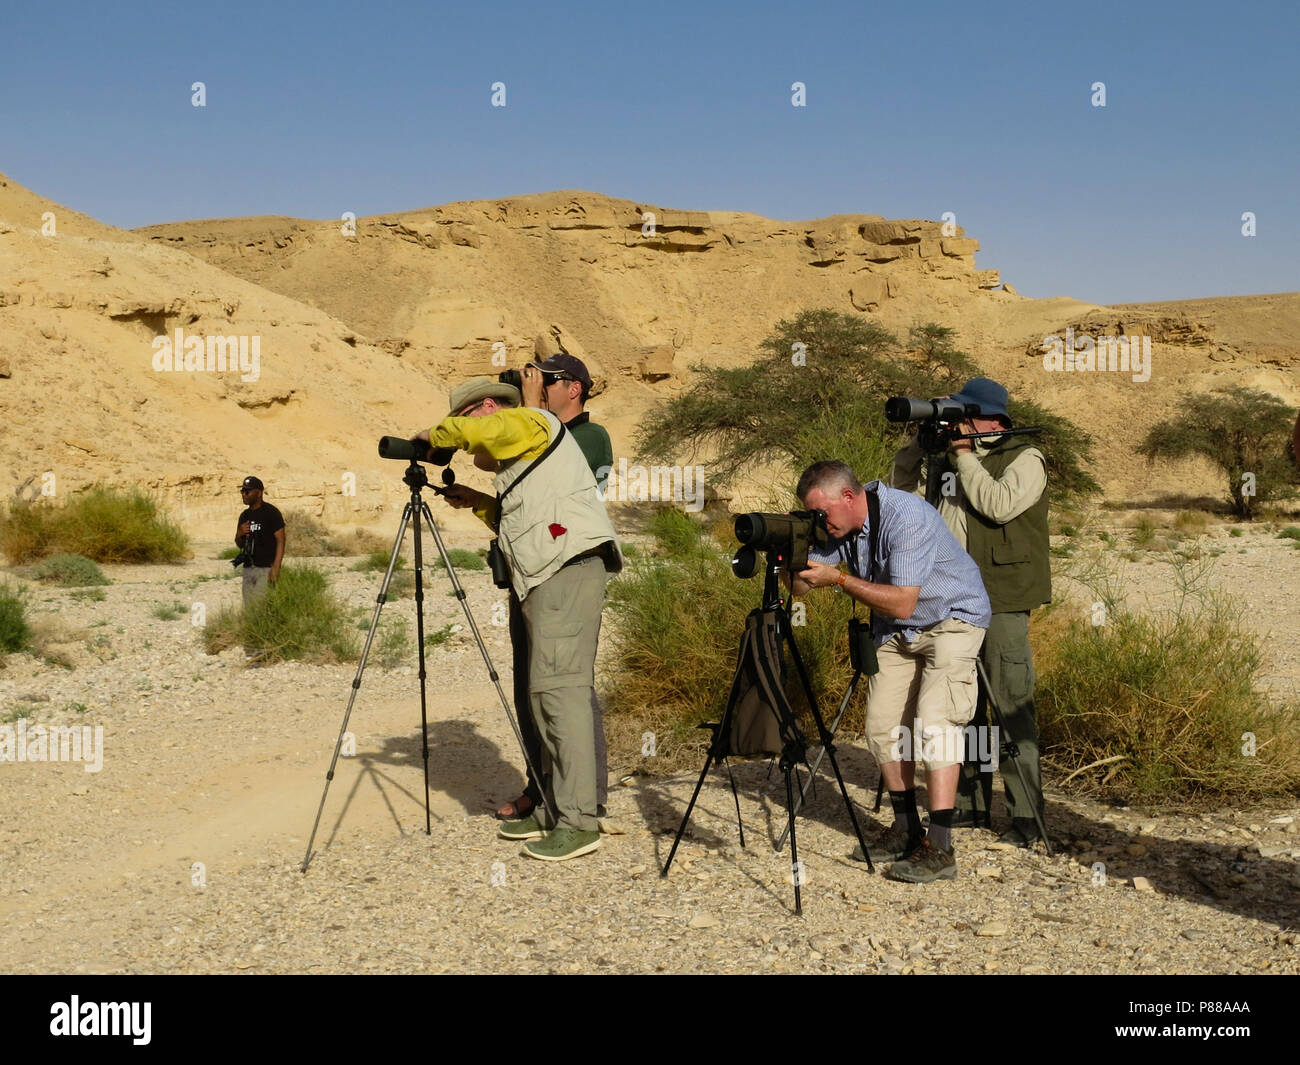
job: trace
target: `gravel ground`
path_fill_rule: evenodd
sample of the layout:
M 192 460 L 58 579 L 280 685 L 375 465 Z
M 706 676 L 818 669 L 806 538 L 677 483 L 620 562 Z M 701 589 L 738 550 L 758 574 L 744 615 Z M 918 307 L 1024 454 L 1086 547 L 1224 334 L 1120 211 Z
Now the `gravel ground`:
M 824 775 L 798 826 L 805 914 L 794 917 L 789 858 L 770 847 L 784 823 L 783 782 L 762 762 L 736 766 L 748 848 L 740 850 L 726 774 L 712 773 L 669 878 L 658 875 L 697 774 L 628 778 L 610 794 L 611 821 L 623 829 L 592 855 L 564 864 L 533 862 L 496 835 L 491 810 L 520 787 L 519 755 L 476 648 L 463 630 L 429 651 L 431 834 L 426 836 L 416 674 L 411 665 L 368 669 L 350 723 L 357 755 L 340 761 L 307 874 L 299 870 L 356 665 L 246 668 L 241 651 L 204 655 L 189 614 L 168 622 L 152 617 L 155 606 L 203 601 L 209 613 L 239 597 L 227 563 L 200 560 L 174 567 L 106 568 L 113 580 L 102 603 L 37 588 L 35 605 L 63 629 L 71 671 L 19 654 L 0 673 L 0 717 L 105 727 L 103 771 L 52 763 L 0 764 L 0 959 L 6 972 L 725 972 L 1296 973 L 1300 963 L 1300 806 L 1191 812 L 1117 808 L 1048 792 L 1048 819 L 1058 854 L 1009 850 L 987 831 L 957 831 L 958 880 L 921 886 L 893 883 L 847 859 L 853 837 L 833 779 Z M 1297 558 L 1289 543 L 1253 533 L 1223 542 L 1213 578 L 1244 596 L 1271 640 L 1270 682 L 1285 692 L 1296 686 Z M 497 593 L 484 573 L 461 573 L 491 652 L 508 681 L 506 630 L 490 622 Z M 859 811 L 869 811 L 876 773 L 859 741 L 845 736 L 840 759 Z M 368 618 L 378 577 L 347 572 L 348 561 L 328 560 L 337 591 Z M 427 595 L 431 630 L 464 621 L 441 573 Z M 403 599 L 384 614 L 412 616 L 412 603 Z

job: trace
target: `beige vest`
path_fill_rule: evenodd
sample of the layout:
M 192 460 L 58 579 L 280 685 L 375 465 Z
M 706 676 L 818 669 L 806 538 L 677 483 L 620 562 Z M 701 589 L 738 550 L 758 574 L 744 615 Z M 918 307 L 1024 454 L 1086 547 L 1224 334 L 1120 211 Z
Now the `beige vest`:
M 609 542 L 613 543 L 605 560 L 606 570 L 617 573 L 623 567 L 617 537 L 584 454 L 568 431 L 553 452 L 513 491 L 506 491 L 536 460 L 514 460 L 495 476 L 494 486 L 499 496 L 504 495 L 498 529 L 500 545 L 510 565 L 512 586 L 521 602 L 531 590 L 555 574 L 570 558 Z M 562 426 L 557 417 L 544 411 L 553 441 Z

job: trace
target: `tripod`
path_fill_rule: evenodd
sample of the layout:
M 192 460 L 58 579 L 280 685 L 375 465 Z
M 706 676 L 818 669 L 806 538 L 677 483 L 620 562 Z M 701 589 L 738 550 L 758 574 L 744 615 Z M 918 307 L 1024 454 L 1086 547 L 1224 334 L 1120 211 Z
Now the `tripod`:
M 312 848 L 358 691 L 408 526 L 414 521 L 414 562 L 420 695 L 420 708 L 425 794 L 426 833 L 431 835 L 431 824 L 424 617 L 422 517 L 428 525 L 455 593 L 458 599 L 529 769 L 537 780 L 543 779 L 532 762 L 488 651 L 451 562 L 438 528 L 421 494 L 423 488 L 428 487 L 436 493 L 445 493 L 445 488 L 430 484 L 424 468 L 412 457 L 402 479 L 411 490 L 411 498 L 406 504 L 357 669 L 336 743 L 301 870 L 305 874 L 312 856 Z M 445 468 L 442 476 L 445 486 L 455 482 L 454 472 Z M 543 793 L 542 802 L 553 815 L 549 802 Z
M 841 722 L 855 694 L 863 674 L 874 674 L 879 668 L 871 642 L 872 638 L 870 624 L 860 624 L 854 618 L 849 627 L 849 638 L 850 664 L 854 671 L 848 687 L 841 701 L 836 714 L 829 727 L 829 733 L 832 737 L 837 734 Z M 808 791 L 815 786 L 815 777 L 823 759 L 827 754 L 827 748 L 823 746 L 812 765 L 807 780 L 802 786 L 796 800 L 795 811 L 799 810 L 807 798 Z M 788 825 L 782 832 L 775 844 L 775 850 L 780 851 L 790 830 Z M 878 784 L 876 811 L 880 808 L 880 788 L 883 784 L 883 777 Z
M 796 915 L 802 915 L 801 897 L 802 869 L 798 859 L 795 821 L 797 810 L 792 776 L 799 764 L 807 765 L 807 743 L 798 725 L 782 681 L 782 641 L 787 642 L 818 731 L 824 754 L 830 759 L 849 817 L 870 871 L 875 871 L 835 755 L 833 736 L 823 720 L 793 634 L 788 611 L 779 595 L 779 574 L 783 564 L 778 552 L 768 551 L 762 605 L 749 615 L 738 655 L 738 662 L 727 704 L 719 723 L 704 725 L 714 733 L 706 760 L 660 876 L 666 878 L 708 772 L 714 763 L 723 764 L 732 753 L 760 753 L 756 750 L 734 751 L 732 729 L 747 679 L 756 678 L 762 704 L 774 715 L 779 751 L 768 737 L 766 753 L 779 754 L 779 765 L 785 779 L 787 818 Z M 734 777 L 727 766 L 736 807 L 741 846 L 744 847 L 743 827 Z

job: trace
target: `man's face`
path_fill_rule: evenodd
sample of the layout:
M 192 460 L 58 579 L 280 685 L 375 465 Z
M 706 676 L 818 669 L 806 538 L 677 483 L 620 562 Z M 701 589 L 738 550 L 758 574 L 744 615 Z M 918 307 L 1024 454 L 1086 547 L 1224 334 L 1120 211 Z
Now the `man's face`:
M 832 537 L 839 538 L 859 531 L 865 518 L 865 496 L 860 490 L 856 493 L 847 488 L 836 490 L 829 494 L 814 486 L 803 499 L 805 508 L 822 510 L 827 514 L 826 527 Z
M 976 416 L 968 420 L 973 428 L 970 431 L 981 434 L 986 433 L 994 433 L 999 432 L 1004 428 L 1002 420 L 996 416 L 990 417 Z
M 255 507 L 261 504 L 263 491 L 257 488 L 241 488 L 241 494 L 244 504 L 248 507 Z
M 567 402 L 578 399 L 581 395 L 581 383 L 570 377 L 561 373 L 547 372 L 543 371 L 543 397 L 548 408 L 552 409 L 564 406 Z

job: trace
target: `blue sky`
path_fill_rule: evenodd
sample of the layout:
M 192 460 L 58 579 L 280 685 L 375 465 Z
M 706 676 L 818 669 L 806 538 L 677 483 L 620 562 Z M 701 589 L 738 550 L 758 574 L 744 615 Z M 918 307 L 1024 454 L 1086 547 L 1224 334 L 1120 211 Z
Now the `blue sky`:
M 126 3 L 119 8 L 88 3 L 7 4 L 0 82 L 0 171 L 41 194 L 120 227 L 196 218 L 277 214 L 321 218 L 405 210 L 449 202 L 573 187 L 688 209 L 744 210 L 784 220 L 854 212 L 937 219 L 947 210 L 983 245 L 978 259 L 1030 296 L 1067 295 L 1103 303 L 1300 290 L 1300 5 L 1280 2 L 1036 3 L 768 3 L 418 3 Z M 206 107 L 192 107 L 190 85 L 205 82 Z M 506 107 L 491 107 L 492 83 L 506 85 Z M 795 81 L 806 84 L 806 107 L 790 105 Z M 1090 103 L 1096 81 L 1106 83 L 1106 107 Z M 1245 211 L 1256 214 L 1256 236 L 1241 235 Z

